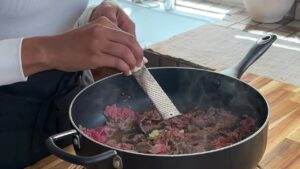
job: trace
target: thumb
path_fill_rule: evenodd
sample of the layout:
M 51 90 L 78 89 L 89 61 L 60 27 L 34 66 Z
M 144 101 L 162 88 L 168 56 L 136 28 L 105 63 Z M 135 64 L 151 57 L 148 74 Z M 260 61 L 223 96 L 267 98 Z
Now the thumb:
M 113 23 L 117 25 L 118 25 L 117 16 L 113 13 L 115 12 L 111 12 L 109 13 L 108 13 L 106 17 Z
M 106 17 L 102 16 L 102 17 L 96 19 L 92 21 L 93 23 L 102 25 L 103 26 L 114 29 L 120 30 L 120 28 L 114 23 L 109 19 Z

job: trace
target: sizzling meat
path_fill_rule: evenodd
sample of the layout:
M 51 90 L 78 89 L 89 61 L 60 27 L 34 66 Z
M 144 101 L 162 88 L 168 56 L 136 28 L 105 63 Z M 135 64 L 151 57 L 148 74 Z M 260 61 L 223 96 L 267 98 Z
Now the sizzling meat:
M 255 119 L 247 115 L 238 116 L 222 109 L 211 108 L 207 111 L 197 110 L 185 113 L 181 116 L 175 117 L 169 120 L 163 121 L 158 112 L 154 110 L 141 114 L 141 115 L 128 108 L 123 108 L 112 105 L 105 108 L 105 115 L 108 121 L 106 125 L 91 129 L 81 127 L 84 133 L 95 140 L 113 147 L 142 153 L 157 154 L 185 154 L 201 152 L 219 148 L 230 145 L 245 138 L 254 132 L 257 128 Z M 138 124 L 140 120 L 144 128 L 150 133 L 146 135 L 140 131 Z

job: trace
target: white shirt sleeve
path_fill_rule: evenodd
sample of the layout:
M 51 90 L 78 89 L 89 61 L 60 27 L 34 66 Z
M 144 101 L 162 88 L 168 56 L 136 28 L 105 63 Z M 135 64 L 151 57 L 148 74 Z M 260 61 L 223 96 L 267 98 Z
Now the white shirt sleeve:
M 15 39 L 10 39 L 0 40 L 0 86 L 5 85 L 28 80 L 27 79 L 23 72 L 21 57 L 21 50 L 22 42 L 23 38 L 19 38 Z

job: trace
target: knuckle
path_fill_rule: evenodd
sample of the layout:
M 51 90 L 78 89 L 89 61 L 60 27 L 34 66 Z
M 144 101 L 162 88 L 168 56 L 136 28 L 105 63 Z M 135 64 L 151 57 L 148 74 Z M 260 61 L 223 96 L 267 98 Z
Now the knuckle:
M 104 16 L 100 16 L 99 19 L 100 23 L 101 21 L 104 22 L 107 20 L 107 17 Z
M 92 31 L 91 35 L 94 36 L 99 36 L 97 35 L 101 34 L 103 28 L 101 28 L 103 27 L 97 24 L 96 24 L 92 27 L 91 31 Z
M 134 52 L 138 57 L 141 57 L 143 54 L 143 50 L 138 44 L 134 44 L 133 46 Z
M 100 19 L 100 23 L 104 25 L 106 25 L 110 22 L 108 18 L 105 16 L 101 16 Z
M 136 40 L 134 36 L 128 36 L 128 39 L 131 44 L 136 43 Z

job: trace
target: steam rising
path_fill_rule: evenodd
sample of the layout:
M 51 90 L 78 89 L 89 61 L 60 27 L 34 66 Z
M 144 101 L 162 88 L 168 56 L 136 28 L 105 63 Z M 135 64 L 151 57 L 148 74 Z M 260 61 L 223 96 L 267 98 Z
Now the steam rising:
M 262 122 L 266 115 L 267 114 L 261 114 L 266 111 L 264 108 L 265 106 L 257 92 L 248 86 L 238 81 L 228 77 L 214 73 L 205 71 L 200 71 L 195 69 L 173 68 L 167 68 L 163 69 L 153 69 L 151 72 L 161 86 L 176 106 L 180 112 L 186 112 L 196 108 L 200 108 L 206 110 L 211 107 L 220 108 L 227 110 L 239 115 L 247 114 L 258 119 Z M 86 127 L 95 127 L 105 122 L 105 118 L 101 117 L 105 106 L 117 103 L 120 106 L 124 106 L 129 107 L 138 112 L 143 112 L 152 108 L 151 101 L 137 83 L 133 77 L 126 77 L 122 75 L 118 75 L 97 83 L 86 90 L 77 98 L 73 110 L 73 118 L 76 125 L 81 124 Z

